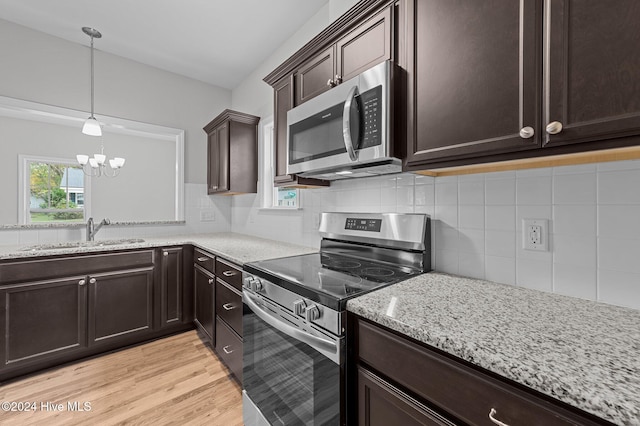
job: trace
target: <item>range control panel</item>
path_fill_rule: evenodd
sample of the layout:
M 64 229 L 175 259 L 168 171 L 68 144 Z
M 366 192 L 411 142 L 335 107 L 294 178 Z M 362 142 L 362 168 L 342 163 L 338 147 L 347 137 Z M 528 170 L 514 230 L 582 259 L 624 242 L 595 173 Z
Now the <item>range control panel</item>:
M 346 218 L 345 230 L 354 230 L 374 232 L 380 232 L 382 220 L 380 219 L 372 219 L 350 218 Z

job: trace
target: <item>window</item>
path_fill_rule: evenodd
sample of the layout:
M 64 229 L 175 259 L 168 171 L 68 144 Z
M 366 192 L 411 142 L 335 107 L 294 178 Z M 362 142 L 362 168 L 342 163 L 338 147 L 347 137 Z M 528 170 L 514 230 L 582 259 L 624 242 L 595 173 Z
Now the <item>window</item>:
M 20 169 L 21 183 L 20 194 L 22 201 L 19 214 L 21 223 L 27 224 L 48 223 L 67 223 L 84 222 L 87 215 L 85 201 L 88 194 L 88 182 L 81 167 L 72 160 L 21 156 Z
M 262 208 L 295 209 L 300 208 L 300 198 L 299 189 L 278 187 L 274 187 L 273 183 L 274 179 L 274 168 L 275 160 L 274 141 L 273 137 L 274 133 L 274 122 L 272 117 L 261 121 L 260 125 L 262 128 L 260 135 L 263 141 L 258 145 L 262 147 L 262 159 L 260 176 L 261 182 L 260 186 L 262 190 Z

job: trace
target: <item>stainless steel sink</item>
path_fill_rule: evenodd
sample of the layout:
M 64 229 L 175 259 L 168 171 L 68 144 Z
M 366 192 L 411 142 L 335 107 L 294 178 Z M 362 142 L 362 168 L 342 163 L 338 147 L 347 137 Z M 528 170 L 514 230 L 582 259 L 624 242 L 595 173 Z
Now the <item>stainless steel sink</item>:
M 135 244 L 144 242 L 144 239 L 139 239 L 136 238 L 132 239 L 119 239 L 96 241 L 76 241 L 60 243 L 42 244 L 29 246 L 22 249 L 22 251 L 33 251 L 56 250 L 77 248 L 90 247 L 96 247 L 120 245 L 124 245 Z

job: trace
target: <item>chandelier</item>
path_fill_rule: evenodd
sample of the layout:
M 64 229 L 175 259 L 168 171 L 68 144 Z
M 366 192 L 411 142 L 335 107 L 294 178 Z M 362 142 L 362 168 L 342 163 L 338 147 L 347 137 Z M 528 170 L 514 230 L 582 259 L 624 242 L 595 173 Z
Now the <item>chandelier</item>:
M 92 136 L 97 136 L 101 137 L 101 149 L 99 154 L 95 154 L 91 159 L 88 155 L 82 154 L 78 154 L 76 158 L 78 162 L 82 167 L 84 173 L 88 176 L 100 177 L 101 176 L 114 177 L 118 175 L 125 162 L 125 158 L 116 157 L 107 161 L 110 168 L 107 168 L 106 155 L 104 155 L 104 147 L 102 137 L 102 129 L 100 124 L 94 116 L 94 43 L 93 45 L 94 38 L 101 38 L 102 36 L 98 30 L 88 27 L 83 27 L 81 30 L 91 38 L 91 116 L 85 120 L 82 130 L 82 133 Z

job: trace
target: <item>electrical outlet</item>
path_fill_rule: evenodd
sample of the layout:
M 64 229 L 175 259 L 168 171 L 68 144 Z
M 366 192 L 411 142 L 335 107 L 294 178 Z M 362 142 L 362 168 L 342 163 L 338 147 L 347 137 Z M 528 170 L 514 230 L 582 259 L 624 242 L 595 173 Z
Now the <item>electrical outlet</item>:
M 200 218 L 201 222 L 211 222 L 215 221 L 215 214 L 213 210 L 201 210 L 200 214 Z
M 523 249 L 527 250 L 542 251 L 548 251 L 548 219 L 523 219 L 522 226 Z

